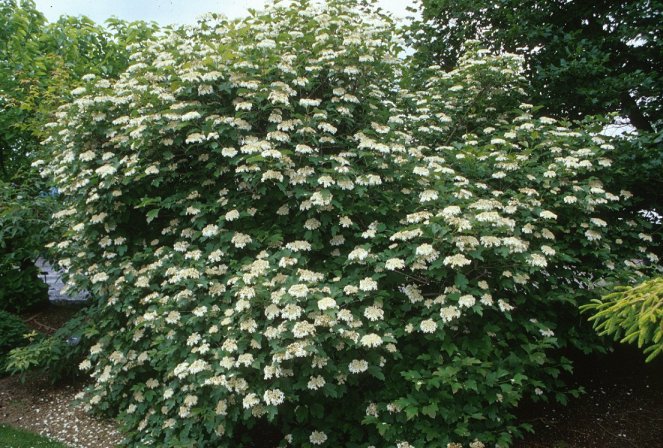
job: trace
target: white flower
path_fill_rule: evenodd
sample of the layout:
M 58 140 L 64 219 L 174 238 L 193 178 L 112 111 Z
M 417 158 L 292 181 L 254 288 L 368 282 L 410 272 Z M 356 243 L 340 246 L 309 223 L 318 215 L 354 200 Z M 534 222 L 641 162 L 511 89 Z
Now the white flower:
M 309 99 L 303 98 L 299 100 L 299 104 L 305 107 L 316 107 L 320 105 L 321 104 L 321 100 L 317 99 Z
M 312 154 L 314 151 L 314 149 L 307 145 L 303 144 L 297 144 L 295 148 L 295 152 L 301 154 Z
M 250 102 L 246 101 L 240 101 L 235 104 L 235 110 L 238 111 L 244 110 L 246 111 L 250 111 L 254 105 Z
M 233 221 L 239 218 L 240 215 L 238 210 L 234 209 L 225 214 L 225 216 L 224 216 L 227 221 Z
M 186 396 L 184 400 L 184 405 L 191 407 L 191 406 L 195 406 L 198 402 L 198 397 L 190 394 Z
M 306 251 L 310 251 L 312 248 L 311 244 L 306 241 L 298 240 L 299 241 L 294 241 L 286 244 L 286 248 L 294 252 Z
M 605 227 L 607 226 L 607 222 L 599 218 L 592 218 L 591 217 L 590 222 L 598 227 Z
M 441 214 L 442 216 L 447 218 L 459 215 L 461 211 L 460 207 L 456 206 L 447 206 L 442 210 Z
M 191 111 L 181 116 L 181 120 L 184 121 L 189 121 L 197 119 L 201 117 L 201 114 L 195 111 Z
M 152 165 L 145 170 L 145 174 L 149 175 L 158 174 L 159 172 L 158 166 Z
M 288 289 L 288 293 L 294 297 L 301 298 L 305 298 L 308 294 L 309 290 L 307 286 L 303 284 L 295 284 Z
M 298 322 L 293 326 L 292 331 L 294 337 L 299 338 L 303 338 L 315 334 L 315 326 L 308 322 L 304 321 L 302 322 Z
M 245 396 L 242 402 L 244 410 L 245 409 L 249 409 L 259 404 L 261 402 L 260 401 L 255 393 L 249 393 L 249 394 Z
M 248 244 L 252 242 L 252 238 L 248 235 L 237 232 L 238 233 L 235 233 L 231 240 L 232 244 L 237 248 L 243 248 Z
M 325 122 L 321 122 L 323 123 L 318 124 L 318 129 L 331 134 L 335 134 L 337 132 L 337 128 L 330 124 Z
M 96 283 L 103 282 L 107 281 L 109 277 L 106 273 L 101 272 L 92 276 L 91 281 L 92 283 Z
M 205 141 L 205 137 L 203 134 L 199 133 L 193 133 L 188 135 L 185 141 L 185 143 L 199 143 Z
M 501 299 L 499 300 L 498 301 L 498 306 L 502 312 L 506 312 L 510 311 L 514 309 L 514 307 L 503 300 Z
M 541 329 L 539 330 L 542 336 L 547 337 L 554 337 L 554 332 L 550 329 Z
M 85 371 L 85 370 L 89 370 L 91 367 L 92 366 L 90 361 L 86 359 L 79 364 L 79 369 Z
M 267 405 L 273 405 L 277 406 L 283 403 L 285 398 L 285 394 L 279 389 L 267 389 L 263 395 L 263 399 Z
M 348 260 L 353 261 L 363 261 L 368 257 L 369 253 L 367 250 L 361 247 L 357 247 L 352 251 L 350 252 L 348 256 Z
M 271 49 L 276 48 L 276 43 L 274 40 L 270 39 L 263 39 L 263 40 L 259 42 L 256 46 L 259 48 L 266 49 Z
M 329 309 L 335 308 L 337 305 L 336 301 L 332 298 L 330 297 L 326 297 L 324 298 L 319 300 L 317 304 L 319 309 L 323 311 Z
M 438 256 L 439 252 L 434 249 L 432 245 L 426 243 L 421 245 L 416 248 L 415 253 L 418 257 L 421 257 L 428 261 L 434 261 Z
M 452 256 L 448 256 L 443 260 L 443 264 L 452 267 L 452 268 L 466 266 L 471 264 L 471 260 L 467 259 L 463 254 L 457 254 Z
M 378 289 L 378 283 L 370 277 L 365 277 L 367 278 L 361 279 L 359 285 L 359 289 L 366 292 L 376 290 Z
M 540 214 L 540 217 L 544 219 L 549 219 L 553 220 L 557 218 L 557 216 L 556 214 L 552 212 L 547 210 L 543 210 Z
M 327 435 L 323 432 L 319 431 L 313 431 L 310 436 L 309 439 L 310 443 L 314 445 L 320 445 L 324 444 L 327 440 L 328 439 Z
M 368 306 L 364 311 L 364 316 L 370 321 L 375 321 L 382 320 L 384 317 L 384 312 L 381 308 L 374 306 Z
M 227 157 L 233 157 L 238 154 L 238 151 L 235 149 L 230 147 L 226 147 L 222 149 L 222 156 Z
M 342 226 L 340 227 L 346 228 L 346 229 L 352 225 L 352 220 L 346 216 L 341 216 L 341 217 L 338 221 L 338 223 Z
M 427 176 L 431 173 L 430 172 L 427 168 L 419 166 L 417 166 L 413 169 L 413 173 L 420 176 Z
M 438 192 L 434 190 L 424 190 L 420 195 L 420 202 L 423 203 L 433 201 L 438 199 Z
M 530 255 L 527 260 L 527 263 L 531 265 L 531 266 L 540 267 L 546 267 L 547 265 L 547 261 L 545 257 L 543 255 L 534 253 Z
M 326 383 L 325 378 L 320 375 L 319 375 L 315 377 L 311 376 L 308 382 L 307 387 L 307 388 L 311 390 L 317 390 L 323 387 Z
M 110 165 L 103 165 L 95 170 L 95 172 L 103 178 L 112 175 L 116 173 L 116 168 Z
M 405 261 L 399 258 L 389 258 L 385 263 L 385 268 L 389 270 L 394 270 L 401 269 L 405 268 Z
M 219 229 L 217 225 L 211 224 L 209 225 L 208 225 L 202 229 L 202 235 L 206 237 L 211 237 L 217 235 Z
M 402 292 L 407 296 L 412 303 L 416 303 L 423 300 L 423 296 L 420 289 L 414 284 L 410 284 L 402 288 Z
M 442 308 L 440 312 L 440 316 L 444 322 L 449 322 L 452 320 L 461 316 L 461 312 L 460 311 L 457 307 L 453 306 L 449 306 Z
M 467 294 L 469 295 L 464 295 L 460 297 L 458 301 L 458 305 L 461 307 L 473 307 L 476 302 L 476 300 L 474 296 Z
M 201 95 L 206 95 L 210 94 L 214 92 L 213 86 L 212 86 L 208 84 L 202 84 L 198 86 L 198 94 Z
M 202 317 L 203 316 L 207 313 L 208 309 L 206 306 L 199 306 L 192 311 L 192 314 L 198 317 Z
M 79 159 L 82 161 L 89 161 L 94 160 L 96 156 L 94 152 L 90 150 L 84 152 L 79 155 Z
M 331 204 L 333 196 L 329 193 L 319 192 L 319 191 L 313 193 L 310 198 L 310 201 L 312 205 L 323 207 Z
M 368 368 L 368 362 L 364 360 L 360 360 L 354 359 L 354 360 L 350 362 L 348 368 L 351 373 L 360 373 L 365 372 Z
M 322 223 L 318 220 L 314 218 L 309 218 L 304 224 L 304 228 L 308 230 L 315 230 L 319 228 L 321 224 Z
M 201 336 L 197 333 L 192 333 L 187 339 L 186 345 L 189 346 L 193 346 L 197 344 L 201 339 Z
M 423 333 L 433 333 L 436 331 L 437 327 L 437 323 L 431 319 L 423 320 L 420 324 L 420 328 Z
M 372 333 L 363 336 L 360 341 L 360 345 L 367 347 L 372 347 L 371 348 L 380 346 L 383 342 L 382 338 L 378 335 L 374 333 Z

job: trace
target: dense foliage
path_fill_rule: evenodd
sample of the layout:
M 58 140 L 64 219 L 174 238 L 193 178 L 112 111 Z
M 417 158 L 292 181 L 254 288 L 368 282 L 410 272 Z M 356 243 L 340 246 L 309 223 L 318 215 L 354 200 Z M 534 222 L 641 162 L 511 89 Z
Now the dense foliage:
M 644 352 L 647 356 L 646 360 L 650 361 L 663 352 L 663 278 L 659 277 L 645 281 L 636 286 L 617 288 L 614 292 L 583 306 L 583 310 L 592 312 L 591 320 L 595 322 L 596 329 L 602 334 L 611 336 L 624 343 L 634 343 L 640 348 L 644 348 Z
M 51 216 L 55 208 L 54 199 L 49 195 L 40 193 L 34 186 L 26 187 L 0 181 L 0 310 L 21 311 L 47 303 L 47 285 L 41 280 L 39 270 L 33 261 L 37 259 L 44 250 L 44 245 L 53 238 L 54 234 L 51 230 Z
M 10 313 L 0 310 L 0 374 L 4 373 L 7 352 L 15 348 L 24 345 L 28 342 L 26 335 L 31 331 L 19 317 Z
M 498 57 L 470 42 L 454 71 L 433 65 L 412 75 L 392 19 L 344 0 L 317 7 L 303 0 L 237 21 L 211 16 L 195 27 L 171 30 L 160 38 L 132 46 L 131 65 L 116 83 L 90 73 L 72 94 L 77 99 L 59 109 L 45 144 L 55 155 L 42 173 L 55 179 L 66 206 L 55 215 L 66 236 L 54 244 L 73 290 L 89 290 L 95 298 L 90 310 L 97 337 L 81 367 L 95 379 L 86 396 L 92 409 L 121 415 L 132 446 L 248 446 L 252 426 L 269 423 L 285 435 L 280 446 L 425 447 L 507 445 L 520 430 L 511 413 L 523 398 L 564 400 L 560 373 L 571 366 L 555 349 L 570 345 L 588 348 L 577 332 L 577 305 L 598 297 L 603 287 L 641 277 L 644 266 L 634 260 L 656 261 L 644 220 L 611 218 L 631 201 L 629 191 L 607 191 L 600 178 L 610 170 L 614 146 L 603 137 L 539 114 L 523 100 L 521 59 L 508 53 Z
M 75 378 L 80 378 L 82 372 L 78 368 L 78 364 L 83 360 L 90 348 L 92 338 L 98 336 L 95 332 L 95 326 L 89 322 L 87 309 L 83 309 L 51 335 L 35 334 L 30 344 L 22 344 L 7 353 L 5 361 L 5 370 L 11 374 L 24 376 L 29 373 L 39 372 L 47 377 L 54 383 Z

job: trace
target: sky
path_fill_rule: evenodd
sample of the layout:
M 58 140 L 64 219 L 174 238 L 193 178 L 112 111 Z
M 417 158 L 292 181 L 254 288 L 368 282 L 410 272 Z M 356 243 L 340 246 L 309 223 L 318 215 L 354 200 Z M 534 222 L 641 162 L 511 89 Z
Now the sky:
M 37 9 L 43 13 L 49 21 L 55 21 L 60 15 L 84 15 L 100 23 L 113 16 L 126 20 L 136 20 L 155 21 L 162 25 L 171 24 L 193 24 L 199 15 L 209 12 L 222 12 L 230 18 L 246 16 L 248 8 L 261 9 L 267 0 L 35 0 Z M 378 0 L 379 6 L 399 17 L 404 17 L 409 14 L 405 8 L 414 5 L 415 0 Z

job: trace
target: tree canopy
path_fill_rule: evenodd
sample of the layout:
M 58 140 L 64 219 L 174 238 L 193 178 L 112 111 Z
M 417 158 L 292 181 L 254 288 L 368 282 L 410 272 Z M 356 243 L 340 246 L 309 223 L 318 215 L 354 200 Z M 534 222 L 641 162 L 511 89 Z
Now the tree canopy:
M 0 0 L 0 179 L 21 183 L 33 178 L 26 176 L 29 165 L 39 151 L 39 142 L 44 130 L 43 125 L 51 120 L 55 109 L 70 98 L 69 92 L 85 73 L 93 73 L 114 78 L 128 66 L 127 45 L 147 38 L 157 30 L 156 24 L 141 22 L 128 23 L 117 19 L 109 19 L 104 27 L 85 17 L 61 17 L 57 22 L 49 23 L 36 8 L 33 0 Z
M 418 58 L 453 67 L 463 51 L 462 44 L 469 39 L 478 39 L 493 51 L 519 52 L 526 57 L 526 72 L 533 88 L 535 102 L 544 106 L 545 112 L 554 116 L 576 119 L 591 115 L 618 112 L 640 131 L 660 131 L 663 120 L 663 31 L 660 25 L 663 18 L 663 2 L 656 0 L 619 1 L 613 0 L 584 1 L 580 0 L 423 0 L 423 22 L 420 29 L 424 32 L 414 34 Z

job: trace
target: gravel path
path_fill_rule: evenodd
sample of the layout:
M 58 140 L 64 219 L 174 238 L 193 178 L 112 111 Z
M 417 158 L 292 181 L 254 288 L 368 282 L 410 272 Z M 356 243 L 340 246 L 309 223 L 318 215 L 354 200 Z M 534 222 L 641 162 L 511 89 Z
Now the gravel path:
M 29 430 L 62 442 L 74 448 L 115 448 L 122 439 L 113 422 L 109 420 L 98 420 L 86 414 L 74 404 L 74 396 L 81 390 L 82 386 L 67 386 L 54 388 L 42 379 L 33 379 L 21 384 L 16 377 L 0 378 L 0 423 Z

